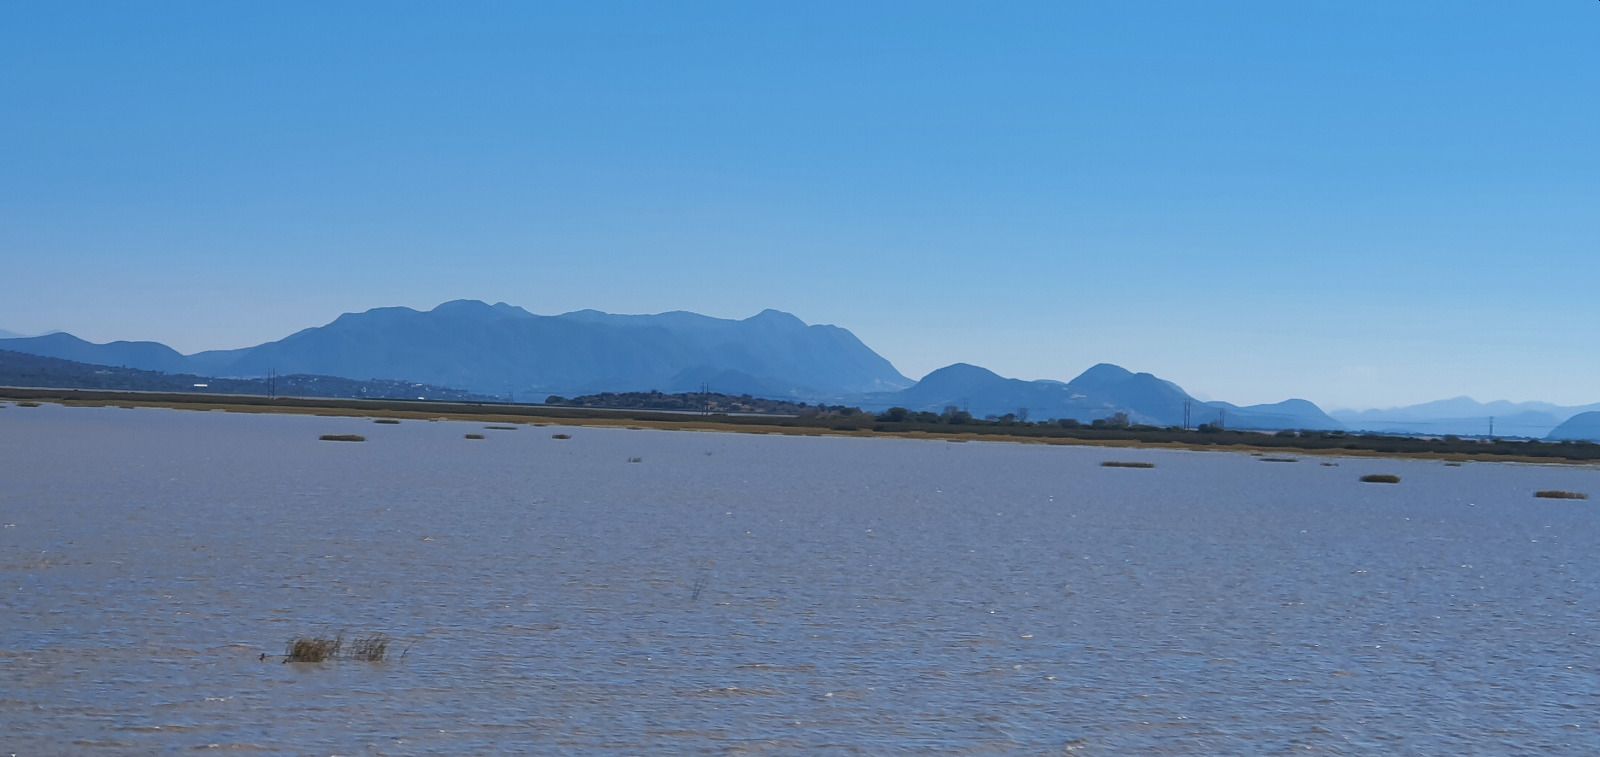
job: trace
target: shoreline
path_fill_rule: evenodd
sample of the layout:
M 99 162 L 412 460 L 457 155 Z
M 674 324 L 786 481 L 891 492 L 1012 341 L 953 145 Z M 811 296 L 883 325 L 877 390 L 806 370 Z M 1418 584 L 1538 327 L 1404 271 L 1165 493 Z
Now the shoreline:
M 0 388 L 0 401 L 11 403 L 30 401 L 74 407 L 149 407 L 181 410 L 310 415 L 426 421 L 441 420 L 529 425 L 542 425 L 824 437 L 910 439 L 953 442 L 1001 442 L 1058 446 L 1084 446 L 1124 449 L 1207 451 L 1270 455 L 1296 455 L 1310 457 L 1517 463 L 1590 467 L 1600 466 L 1600 459 L 1461 451 L 1403 451 L 1340 447 L 1305 447 L 1290 443 L 1254 444 L 1237 440 L 1231 443 L 1196 443 L 1179 439 L 1097 438 L 1068 434 L 1008 433 L 1003 426 L 986 431 L 909 429 L 882 430 L 869 427 L 839 428 L 786 416 L 701 416 L 666 411 L 598 409 L 537 405 L 504 405 L 445 402 L 327 398 L 271 398 L 254 396 L 156 393 L 58 389 Z

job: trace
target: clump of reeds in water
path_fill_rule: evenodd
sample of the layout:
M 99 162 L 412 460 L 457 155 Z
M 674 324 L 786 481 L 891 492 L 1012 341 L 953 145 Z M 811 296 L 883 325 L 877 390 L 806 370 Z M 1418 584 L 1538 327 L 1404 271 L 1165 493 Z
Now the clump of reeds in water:
M 342 648 L 342 635 L 332 639 L 317 637 L 307 637 L 292 639 L 288 644 L 284 662 L 296 662 L 319 663 L 337 658 Z
M 400 423 L 401 420 L 389 418 L 379 418 L 372 421 L 377 424 L 395 425 Z
M 1587 500 L 1588 496 L 1586 493 L 1560 490 L 1540 490 L 1535 493 L 1535 497 L 1550 499 Z
M 1400 476 L 1389 474 L 1370 474 L 1361 476 L 1360 481 L 1368 483 L 1398 484 L 1401 480 Z
M 381 662 L 385 660 L 390 643 L 390 639 L 381 632 L 370 636 L 356 638 L 351 642 L 347 658 L 354 660 L 366 662 Z
M 386 658 L 391 641 L 385 634 L 377 633 L 367 636 L 357 636 L 347 643 L 342 633 L 333 638 L 317 637 L 300 637 L 288 641 L 284 662 L 319 663 L 337 660 L 352 660 L 366 662 L 383 662 Z
M 1134 461 L 1104 461 L 1100 464 L 1102 467 L 1121 468 L 1132 468 L 1147 469 L 1155 467 L 1155 463 Z
M 319 437 L 319 440 L 326 441 L 351 442 L 363 442 L 367 440 L 364 436 L 353 434 L 327 434 Z
M 490 425 L 483 428 L 490 430 L 513 431 L 517 430 L 517 427 L 513 426 L 499 425 Z
M 1261 457 L 1258 461 L 1273 463 L 1294 463 L 1298 462 L 1298 458 L 1282 457 Z
M 629 457 L 627 461 L 629 463 L 642 463 L 642 457 Z
M 473 440 L 481 440 L 486 438 L 483 434 L 472 433 L 468 433 L 464 435 L 464 439 Z
M 551 439 L 564 440 L 571 439 L 571 436 L 569 434 L 561 433 L 557 433 L 552 435 Z

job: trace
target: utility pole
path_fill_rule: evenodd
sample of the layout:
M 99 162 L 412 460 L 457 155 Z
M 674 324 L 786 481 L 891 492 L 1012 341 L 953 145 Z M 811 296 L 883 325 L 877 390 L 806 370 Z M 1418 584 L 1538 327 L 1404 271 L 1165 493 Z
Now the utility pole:
M 1184 401 L 1183 418 L 1183 431 L 1189 431 L 1191 424 L 1191 409 L 1192 401 L 1187 399 Z

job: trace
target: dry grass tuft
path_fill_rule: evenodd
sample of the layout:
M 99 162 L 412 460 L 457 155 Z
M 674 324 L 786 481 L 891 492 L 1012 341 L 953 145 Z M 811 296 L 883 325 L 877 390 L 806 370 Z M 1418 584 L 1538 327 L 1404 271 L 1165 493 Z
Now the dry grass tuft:
M 1585 493 L 1559 490 L 1540 490 L 1535 493 L 1535 497 L 1541 498 L 1552 499 L 1587 500 L 1589 496 Z
M 290 662 L 320 663 L 337 658 L 342 647 L 342 634 L 332 639 L 317 637 L 306 637 L 293 639 L 288 644 L 284 662 Z
M 1148 462 L 1126 461 L 1104 461 L 1100 464 L 1102 467 L 1121 468 L 1132 468 L 1145 469 L 1154 468 L 1156 464 Z
M 363 442 L 367 440 L 364 436 L 353 434 L 327 434 L 319 437 L 319 440 L 326 441 L 351 442 Z
M 1389 474 L 1371 474 L 1360 477 L 1360 482 L 1371 483 L 1398 484 L 1401 480 L 1400 476 Z

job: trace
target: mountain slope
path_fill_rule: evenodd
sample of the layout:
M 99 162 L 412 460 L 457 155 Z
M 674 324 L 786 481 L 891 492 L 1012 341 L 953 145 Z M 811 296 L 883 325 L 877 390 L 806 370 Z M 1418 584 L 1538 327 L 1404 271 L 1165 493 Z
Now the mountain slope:
M 1545 439 L 1549 441 L 1600 441 L 1600 411 L 1591 411 L 1578 414 L 1568 419 L 1548 434 Z
M 447 388 L 397 381 L 360 381 L 335 377 L 298 374 L 278 376 L 270 386 L 265 379 L 220 379 L 189 374 L 177 374 L 84 363 L 39 355 L 0 350 L 0 386 L 55 388 L 95 390 L 218 394 L 247 394 L 264 395 L 271 391 L 280 396 L 320 397 L 375 399 L 428 399 L 452 401 L 483 401 L 491 398 Z

